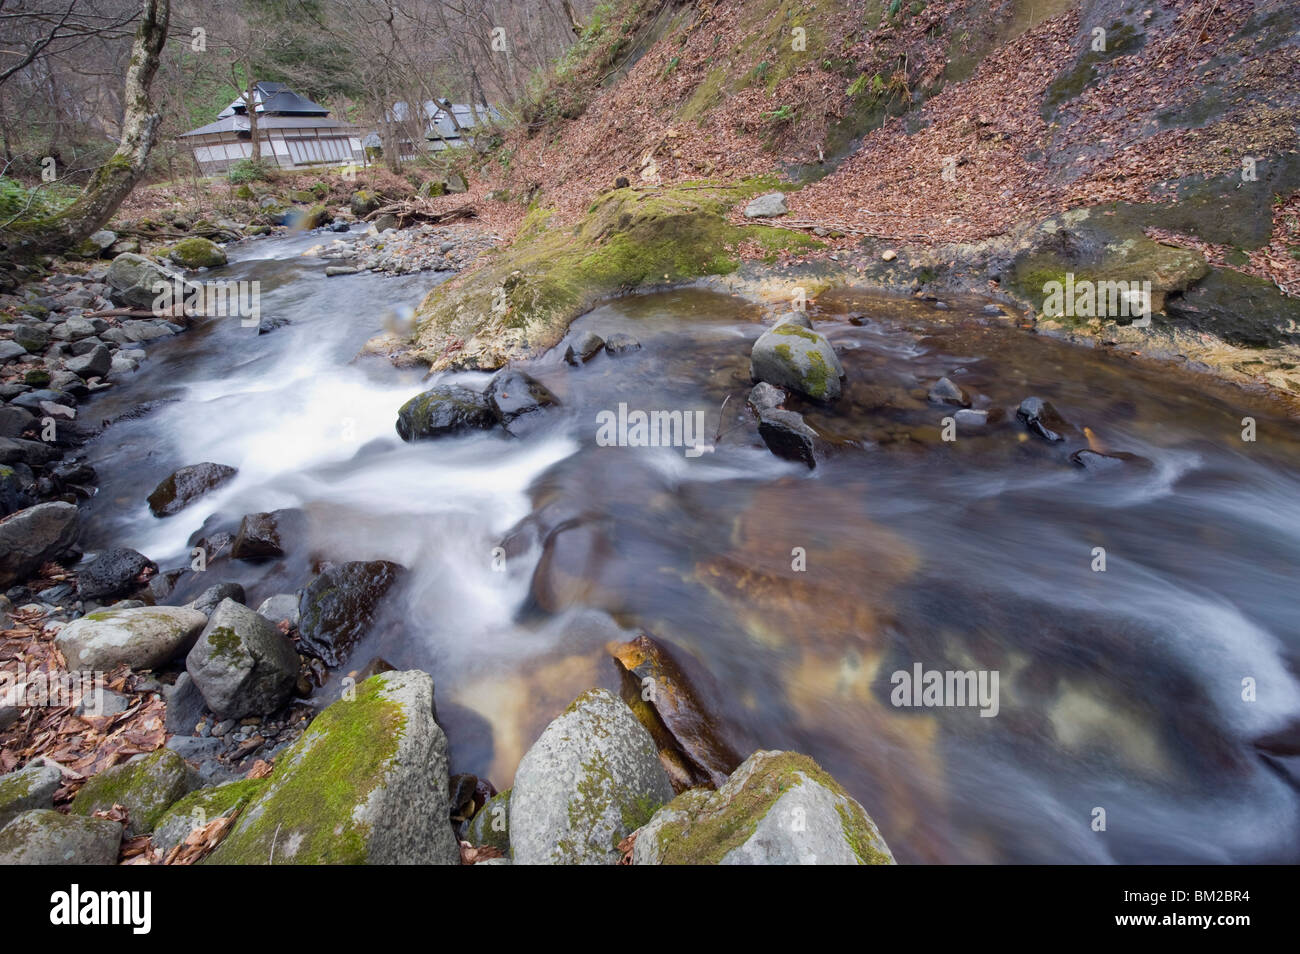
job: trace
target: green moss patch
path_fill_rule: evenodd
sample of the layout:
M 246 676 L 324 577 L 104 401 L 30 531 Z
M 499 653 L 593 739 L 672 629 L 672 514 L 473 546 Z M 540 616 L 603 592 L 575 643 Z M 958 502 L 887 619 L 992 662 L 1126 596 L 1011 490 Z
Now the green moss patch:
M 264 792 L 247 808 L 239 824 L 206 861 L 215 864 L 359 864 L 365 863 L 368 826 L 354 817 L 354 810 L 365 802 L 382 780 L 395 755 L 406 723 L 400 707 L 384 696 L 384 673 L 358 685 L 355 700 L 334 702 L 317 717 L 302 737 L 280 759 Z

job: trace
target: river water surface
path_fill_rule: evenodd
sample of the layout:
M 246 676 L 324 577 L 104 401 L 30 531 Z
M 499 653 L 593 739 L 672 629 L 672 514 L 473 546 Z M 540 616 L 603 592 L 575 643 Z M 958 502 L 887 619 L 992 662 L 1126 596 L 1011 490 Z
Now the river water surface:
M 504 790 L 529 743 L 583 689 L 620 684 L 604 646 L 624 630 L 646 630 L 675 654 L 736 750 L 793 749 L 810 754 L 866 805 L 901 862 L 1300 862 L 1296 752 L 1300 750 L 1300 622 L 1295 591 L 1300 567 L 1300 433 L 1283 415 L 1189 372 L 1154 368 L 1009 329 L 962 302 L 942 313 L 927 303 L 847 292 L 818 301 L 812 317 L 841 352 L 848 374 L 844 396 L 831 410 L 795 405 L 831 444 L 815 471 L 769 454 L 743 413 L 750 349 L 765 316 L 751 304 L 715 293 L 688 289 L 614 301 L 578 320 L 570 334 L 630 332 L 644 347 L 570 369 L 555 351 L 527 366 L 563 403 L 522 439 L 491 432 L 404 445 L 393 430 L 398 407 L 429 382 L 356 353 L 388 309 L 414 305 L 436 277 L 323 276 L 324 262 L 300 254 L 322 236 L 299 235 L 232 246 L 231 263 L 211 278 L 261 280 L 263 314 L 287 322 L 267 335 L 218 318 L 152 347 L 142 370 L 82 411 L 115 422 L 88 450 L 102 486 L 92 505 L 88 547 L 134 546 L 165 567 L 188 564 L 189 539 L 203 525 L 229 525 L 245 513 L 297 506 L 309 515 L 310 545 L 271 565 L 218 560 L 179 586 L 176 602 L 223 578 L 244 583 L 251 603 L 304 585 L 316 560 L 394 559 L 412 571 L 348 669 L 376 655 L 432 673 L 455 770 L 485 775 Z M 946 374 L 986 406 L 1013 409 L 1031 393 L 1047 398 L 1081 431 L 1063 449 L 1029 436 L 1015 421 L 944 442 L 941 409 L 926 402 L 926 388 Z M 598 447 L 596 414 L 627 407 L 704 412 L 715 449 L 691 458 L 680 448 Z M 983 718 L 978 707 L 912 708 L 891 704 L 892 673 L 922 669 L 997 672 L 998 714 Z M 168 520 L 154 519 L 144 498 L 173 469 L 202 460 L 238 466 L 236 479 Z M 1112 473 L 1085 472 L 1067 457 L 1088 444 L 1141 457 Z M 1241 440 L 1244 416 L 1256 419 L 1257 441 Z M 480 387 L 487 374 L 458 377 Z

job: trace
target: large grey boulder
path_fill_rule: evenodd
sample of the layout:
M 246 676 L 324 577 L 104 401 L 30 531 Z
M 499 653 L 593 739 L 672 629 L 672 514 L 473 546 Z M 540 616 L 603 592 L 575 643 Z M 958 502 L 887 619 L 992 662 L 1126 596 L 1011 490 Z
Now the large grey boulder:
M 102 378 L 108 374 L 112 366 L 113 354 L 107 345 L 99 344 L 87 353 L 78 357 L 72 357 L 65 360 L 64 365 L 65 369 L 86 380 L 97 377 Z
M 110 288 L 110 299 L 119 306 L 140 309 L 151 309 L 159 293 L 154 287 L 156 283 L 161 282 L 171 285 L 179 278 L 179 273 L 167 269 L 143 256 L 128 252 L 116 256 L 109 266 L 106 281 Z
M 379 673 L 357 686 L 353 699 L 346 696 L 325 709 L 310 725 L 301 738 L 281 754 L 265 789 L 244 809 L 229 834 L 206 861 L 216 864 L 459 864 L 459 848 L 450 824 L 446 738 L 434 717 L 434 685 L 426 672 L 406 671 Z
M 72 814 L 91 817 L 95 812 L 111 810 L 115 804 L 124 806 L 129 814 L 125 832 L 127 838 L 149 833 L 170 806 L 199 786 L 199 775 L 182 757 L 170 749 L 163 748 L 107 769 L 91 778 L 77 793 L 70 808 Z
M 616 846 L 672 797 L 673 791 L 651 736 L 626 705 L 606 689 L 594 689 L 583 694 L 560 716 L 550 723 L 519 764 L 509 802 L 509 838 L 515 864 L 616 864 L 621 858 Z
M 792 752 L 758 751 L 745 760 L 718 790 L 690 789 L 659 810 L 638 834 L 633 853 L 633 864 L 894 864 L 894 858 L 875 825 L 860 804 L 846 794 L 838 783 L 807 756 Z
M 122 824 L 111 820 L 67 815 L 51 810 L 32 810 L 19 815 L 0 830 L 0 865 L 116 865 L 123 830 Z
M 48 502 L 18 511 L 0 521 L 0 587 L 7 587 L 26 578 L 39 569 L 43 563 L 61 558 L 71 552 L 77 537 L 77 506 L 64 502 Z
M 844 369 L 827 339 L 818 332 L 793 321 L 782 321 L 761 335 L 755 343 L 751 353 L 751 376 L 754 381 L 764 382 L 823 401 L 832 401 L 839 397 Z
M 13 814 L 38 809 L 52 809 L 54 793 L 61 783 L 62 773 L 56 767 L 41 765 L 30 765 L 24 768 L 0 776 L 0 826 Z
M 55 638 L 71 669 L 108 671 L 123 662 L 135 670 L 155 669 L 188 651 L 207 621 L 202 613 L 182 607 L 160 606 L 140 606 L 122 609 L 112 608 L 94 612 L 63 627 Z
M 241 718 L 253 715 L 266 715 L 280 708 L 292 692 L 299 670 L 298 656 L 292 644 L 270 621 L 231 599 L 225 599 L 214 610 L 186 660 L 186 668 L 211 710 L 223 718 Z
M 747 204 L 743 214 L 748 218 L 769 217 L 776 217 L 788 213 L 788 208 L 785 195 L 780 192 L 774 192 L 757 197 Z

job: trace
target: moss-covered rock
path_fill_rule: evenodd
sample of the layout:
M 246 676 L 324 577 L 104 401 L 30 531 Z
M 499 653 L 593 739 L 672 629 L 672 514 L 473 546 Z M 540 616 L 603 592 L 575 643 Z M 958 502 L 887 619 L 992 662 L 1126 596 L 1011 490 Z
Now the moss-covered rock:
M 25 768 L 0 776 L 0 827 L 13 815 L 28 810 L 53 808 L 53 795 L 62 781 L 62 774 L 56 767 L 31 765 Z
M 230 598 L 224 598 L 215 608 L 186 659 L 186 668 L 210 709 L 222 718 L 241 718 L 252 715 L 267 715 L 279 709 L 292 693 L 299 672 L 299 659 L 292 642 L 269 620 Z
M 350 209 L 355 217 L 361 218 L 379 208 L 381 198 L 372 190 L 361 189 L 354 192 L 350 199 Z
M 171 806 L 158 820 L 152 838 L 154 848 L 164 857 L 172 848 L 186 839 L 192 831 L 203 828 L 216 818 L 227 816 L 241 809 L 267 786 L 267 779 L 240 779 L 224 784 L 191 792 Z
M 97 811 L 107 811 L 118 803 L 127 809 L 129 817 L 125 832 L 127 838 L 149 833 L 169 807 L 199 785 L 196 771 L 176 753 L 164 748 L 103 771 L 89 780 L 76 795 L 71 806 L 71 813 L 89 817 Z
M 654 190 L 616 189 L 600 197 L 575 227 L 554 227 L 551 212 L 539 209 L 530 213 L 512 245 L 485 267 L 433 290 L 418 307 L 416 347 L 412 356 L 438 369 L 452 366 L 496 369 L 508 361 L 557 344 L 571 321 L 604 298 L 643 287 L 689 281 L 704 276 L 730 274 L 740 265 L 734 247 L 752 238 L 773 249 L 783 243 L 804 248 L 809 240 L 802 234 L 761 226 L 736 226 L 726 217 L 730 208 L 753 192 L 752 184 L 730 187 L 697 183 Z
M 396 427 L 399 436 L 405 441 L 421 440 L 449 436 L 471 430 L 491 429 L 501 422 L 501 418 L 486 394 L 458 385 L 439 385 L 410 399 L 399 409 Z
M 659 811 L 638 834 L 633 855 L 634 864 L 894 864 L 893 856 L 875 825 L 860 804 L 846 794 L 838 783 L 807 756 L 791 752 L 758 751 L 745 760 L 718 790 L 689 789 Z
M 470 821 L 466 833 L 467 840 L 473 845 L 479 847 L 488 846 L 497 848 L 508 855 L 510 850 L 509 829 L 509 805 L 511 789 L 490 797 Z
M 379 673 L 355 688 L 353 698 L 344 697 L 324 710 L 296 743 L 281 755 L 266 787 L 246 805 L 228 836 L 205 861 L 214 864 L 459 864 L 459 849 L 449 821 L 447 740 L 434 719 L 434 688 L 429 675 L 416 671 Z
M 754 381 L 764 381 L 775 386 L 796 391 L 817 400 L 834 401 L 841 394 L 841 379 L 846 373 L 826 337 L 794 320 L 782 320 L 758 338 L 751 351 L 751 376 Z
M 67 815 L 51 810 L 35 810 L 21 813 L 0 830 L 0 865 L 116 865 L 123 830 L 122 824 L 111 820 Z
M 672 797 L 673 792 L 651 736 L 622 701 L 606 690 L 596 689 L 579 696 L 562 715 L 553 720 L 520 762 L 509 802 L 509 835 L 512 857 L 517 864 L 616 864 L 620 858 L 618 844 Z
M 199 237 L 192 237 L 179 242 L 171 248 L 168 254 L 169 259 L 176 264 L 188 269 L 219 266 L 227 263 L 227 257 L 224 251 L 210 240 Z

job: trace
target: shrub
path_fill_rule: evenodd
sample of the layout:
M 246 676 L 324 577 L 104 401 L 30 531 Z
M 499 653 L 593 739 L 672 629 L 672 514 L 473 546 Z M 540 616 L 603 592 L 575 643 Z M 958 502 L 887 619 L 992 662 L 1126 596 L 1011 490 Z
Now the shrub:
M 270 178 L 270 169 L 264 161 L 248 159 L 235 162 L 228 171 L 227 176 L 229 181 L 234 184 L 244 184 L 254 181 L 261 181 Z

